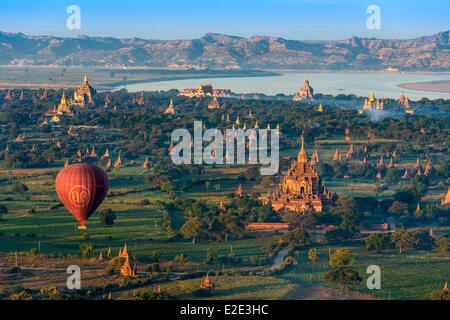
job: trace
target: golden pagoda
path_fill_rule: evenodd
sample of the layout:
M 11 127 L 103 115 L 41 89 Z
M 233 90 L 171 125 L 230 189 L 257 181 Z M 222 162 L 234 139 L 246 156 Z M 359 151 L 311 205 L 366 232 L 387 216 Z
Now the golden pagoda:
M 114 164 L 115 169 L 116 168 L 120 168 L 121 167 L 123 163 L 122 162 L 120 152 L 118 156 L 118 157 Z
M 385 167 L 385 164 L 384 159 L 382 154 L 381 156 L 377 166 L 380 170 L 381 169 Z
M 134 103 L 140 105 L 144 105 L 145 103 L 144 91 L 143 93 L 142 91 L 138 97 L 133 99 Z
M 145 169 L 149 169 L 150 165 L 149 164 L 149 160 L 147 156 L 143 164 L 143 168 Z
M 104 260 L 103 254 L 101 248 L 100 251 L 98 259 L 99 262 L 103 262 Z
M 219 102 L 218 99 L 217 95 L 214 95 L 213 100 L 209 102 L 207 106 L 209 110 L 210 109 L 221 109 L 222 107 Z
M 402 93 L 400 96 L 398 101 L 400 105 L 402 105 L 404 109 L 405 113 L 410 114 L 414 114 L 415 110 L 412 108 L 411 107 L 409 103 L 409 99 L 407 95 L 405 95 L 402 91 Z
M 106 169 L 111 169 L 112 166 L 111 159 L 109 158 L 106 165 Z
M 376 176 L 376 179 L 382 179 L 383 178 L 382 175 L 381 171 L 379 168 Z
M 414 170 L 418 170 L 420 167 L 420 162 L 419 158 L 417 158 L 415 164 L 413 168 Z
M 317 110 L 318 112 L 322 113 L 324 109 L 323 110 L 323 106 L 322 103 L 320 103 Z
M 355 145 L 351 144 L 348 149 L 347 151 L 346 158 L 348 159 L 352 159 L 354 154 L 354 146 Z
M 47 99 L 48 95 L 47 88 L 46 90 L 45 88 L 43 94 L 38 98 L 42 101 L 43 101 Z
M 110 157 L 108 147 L 102 157 L 102 159 L 109 159 Z
M 429 158 L 426 165 L 426 170 L 430 171 L 434 169 L 433 168 L 431 158 Z
M 122 265 L 120 269 L 120 273 L 122 276 L 129 277 L 135 277 L 137 273 L 136 266 L 137 265 L 131 266 L 129 256 L 127 256 L 126 255 L 124 264 Z
M 110 98 L 110 94 L 108 93 L 107 93 L 105 98 L 105 102 L 104 106 L 105 108 L 110 106 L 111 102 Z
M 302 135 L 301 142 L 301 149 L 297 157 L 297 161 L 288 169 L 287 173 L 283 176 L 281 181 L 277 186 L 275 192 L 269 192 L 268 195 L 260 198 L 264 204 L 271 204 L 274 210 L 278 211 L 285 210 L 289 210 L 300 213 L 305 213 L 313 209 L 317 212 L 322 212 L 324 206 L 331 198 L 331 194 L 322 183 L 314 164 L 308 162 L 308 156 L 304 146 L 304 140 Z
M 121 265 L 120 273 L 122 276 L 131 277 L 135 277 L 137 274 L 137 263 L 132 266 L 131 266 L 129 253 L 128 252 L 127 245 L 125 244 L 123 249 L 121 248 L 120 247 L 119 254 L 119 258 L 124 258 L 125 260 L 122 266 Z
M 88 104 L 94 104 L 93 97 L 94 92 L 95 94 L 95 90 L 89 84 L 87 79 L 87 75 L 85 74 L 84 76 L 83 83 L 77 88 L 74 91 L 73 99 L 69 100 L 70 105 L 75 105 L 80 107 L 84 107 Z
M 341 162 L 342 160 L 339 149 L 336 149 L 333 157 L 333 161 L 336 161 Z
M 226 212 L 226 208 L 223 202 L 223 200 L 221 200 L 217 210 L 219 214 L 220 215 L 224 214 Z
M 214 287 L 213 283 L 208 274 L 206 274 L 205 278 L 201 281 L 200 288 L 201 289 L 213 291 Z
M 441 202 L 441 206 L 449 206 L 450 204 L 450 188 L 449 186 L 447 194 L 445 196 L 442 200 Z
M 15 140 L 16 143 L 20 143 L 24 142 L 25 138 L 25 134 L 21 134 L 23 135 L 18 135 L 16 139 Z
M 127 248 L 127 244 L 125 244 L 123 249 L 120 249 L 119 253 L 119 257 L 125 257 L 129 256 L 128 250 Z
M 244 195 L 244 190 L 241 183 L 240 185 L 239 183 L 239 185 L 235 192 L 235 196 L 239 198 L 242 198 Z
M 416 216 L 420 216 L 421 215 L 421 211 L 420 202 L 419 203 L 418 201 L 417 206 L 415 210 L 415 214 Z
M 368 99 L 365 99 L 361 110 L 362 111 L 375 109 L 380 110 L 384 109 L 384 100 L 382 99 L 376 99 L 375 96 L 374 92 L 372 89 L 371 91 Z
M 8 89 L 7 93 L 4 99 L 7 100 L 11 101 L 14 100 L 13 94 L 12 94 L 11 90 Z
M 313 100 L 313 94 L 314 90 L 313 89 L 310 85 L 309 82 L 308 77 L 305 77 L 305 80 L 302 87 L 299 90 L 294 96 L 293 99 L 293 101 L 299 101 L 307 99 Z
M 57 107 L 55 107 L 46 114 L 46 115 L 50 117 L 59 116 L 73 116 L 74 114 L 69 105 L 66 98 L 64 90 L 60 101 L 60 102 Z M 56 122 L 58 121 L 54 121 L 52 122 Z
M 419 165 L 419 167 L 416 174 L 418 176 L 422 176 L 423 174 L 422 169 Z
M 98 156 L 95 150 L 95 147 L 93 146 L 91 151 L 90 153 L 90 157 L 95 158 L 99 157 Z
M 175 114 L 174 103 L 173 104 L 173 99 L 171 99 L 168 107 L 164 112 L 164 114 L 168 115 L 172 115 Z

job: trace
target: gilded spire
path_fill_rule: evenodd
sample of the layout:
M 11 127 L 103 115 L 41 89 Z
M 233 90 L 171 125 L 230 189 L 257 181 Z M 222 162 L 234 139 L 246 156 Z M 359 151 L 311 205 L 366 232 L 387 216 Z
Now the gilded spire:
M 298 162 L 303 163 L 307 163 L 308 159 L 308 157 L 304 147 L 304 137 L 302 134 L 301 139 L 301 149 L 299 153 L 298 154 Z
M 374 92 L 375 91 L 371 90 L 369 100 L 369 102 L 374 102 L 375 101 L 375 97 Z

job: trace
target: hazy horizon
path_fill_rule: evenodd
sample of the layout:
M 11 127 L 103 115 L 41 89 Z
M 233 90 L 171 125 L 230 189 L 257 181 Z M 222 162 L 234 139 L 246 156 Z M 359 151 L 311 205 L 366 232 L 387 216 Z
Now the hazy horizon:
M 286 40 L 301 41 L 336 41 L 343 40 L 355 37 L 365 39 L 396 40 L 409 40 L 433 35 L 450 31 L 450 29 L 439 31 L 433 33 L 418 35 L 416 37 L 406 38 L 373 37 L 365 37 L 356 35 L 351 35 L 345 38 L 333 39 L 295 39 L 284 37 L 279 36 L 275 36 L 271 34 L 254 34 L 247 36 L 242 36 L 234 34 L 230 34 L 217 32 L 206 32 L 202 35 L 192 38 L 166 38 L 154 38 L 132 37 L 121 37 L 102 35 L 79 34 L 77 35 L 66 35 L 44 34 L 39 34 L 27 33 L 20 31 L 15 31 L 1 30 L 0 28 L 0 32 L 10 34 L 24 34 L 25 36 L 38 37 L 44 37 L 46 36 L 58 38 L 81 38 L 85 37 L 96 38 L 105 38 L 128 39 L 134 39 L 151 40 L 160 41 L 193 40 L 198 39 L 204 37 L 209 34 L 214 34 L 240 38 L 263 37 L 274 37 L 281 38 Z
M 20 2 L 9 0 L 2 0 L 2 10 L 0 14 L 0 30 L 13 33 L 20 32 L 29 35 L 50 35 L 60 37 L 75 37 L 80 35 L 122 38 L 134 38 L 167 40 L 199 38 L 207 33 L 215 33 L 247 37 L 254 35 L 274 36 L 294 40 L 338 40 L 352 37 L 390 39 L 410 39 L 445 31 L 450 29 L 448 19 L 443 12 L 450 12 L 450 2 L 441 0 L 423 1 L 396 1 L 380 0 L 375 3 L 371 1 L 289 0 L 274 1 L 270 0 L 255 1 L 249 0 L 212 1 L 194 0 L 187 2 L 178 0 L 156 1 L 130 0 L 125 5 L 118 1 L 100 1 L 90 2 L 86 0 L 73 1 L 37 0 L 30 2 Z M 381 30 L 370 30 L 366 27 L 367 7 L 373 4 L 379 6 L 381 11 Z M 81 11 L 81 29 L 72 30 L 66 29 L 67 7 L 73 4 L 79 6 Z

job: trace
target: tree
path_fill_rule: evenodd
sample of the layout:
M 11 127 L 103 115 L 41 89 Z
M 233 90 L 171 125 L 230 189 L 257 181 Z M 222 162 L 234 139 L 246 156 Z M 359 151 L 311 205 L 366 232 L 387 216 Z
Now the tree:
M 314 276 L 315 268 L 315 261 L 317 260 L 318 250 L 315 248 L 311 248 L 308 252 L 308 258 L 312 263 L 312 277 Z M 311 279 L 312 281 L 312 278 Z
M 420 230 L 416 230 L 412 232 L 413 242 L 413 247 L 418 250 L 432 250 L 434 247 L 434 241 L 433 237 L 431 237 L 428 231 L 424 229 Z
M 178 263 L 183 264 L 187 262 L 188 260 L 188 255 L 184 253 L 176 255 L 174 261 Z
M 336 202 L 335 212 L 341 216 L 340 230 L 341 229 L 346 231 L 352 235 L 358 231 L 359 223 L 356 212 L 357 203 L 354 198 L 344 195 L 339 198 Z
M 216 261 L 217 259 L 217 252 L 212 248 L 208 248 L 206 254 L 206 263 L 210 264 Z
M 80 244 L 80 249 L 82 256 L 82 257 L 89 258 L 91 257 L 94 251 L 94 246 L 91 244 L 82 244 L 81 246 Z
M 347 249 L 338 249 L 332 254 L 331 254 L 329 263 L 332 268 L 325 276 L 325 281 L 339 285 L 341 294 L 345 293 L 347 289 L 348 285 L 362 281 L 362 279 L 357 271 L 356 271 L 351 268 L 353 264 L 354 260 L 353 254 L 351 250 Z
M 389 213 L 401 216 L 402 215 L 406 216 L 409 215 L 409 207 L 407 203 L 400 201 L 394 201 L 392 204 L 388 209 Z
M 330 258 L 329 263 L 331 267 L 339 268 L 340 267 L 350 266 L 353 264 L 354 260 L 353 254 L 351 250 L 349 249 L 337 249 L 334 253 L 330 255 Z
M 8 210 L 6 206 L 4 205 L 0 205 L 0 215 L 3 214 L 9 213 L 8 212 Z
M 11 192 L 14 193 L 24 193 L 28 191 L 29 190 L 28 186 L 22 183 L 18 182 L 11 187 Z
M 402 190 L 394 194 L 394 198 L 397 202 L 398 201 L 406 203 L 411 203 L 417 201 L 417 200 L 412 192 L 408 190 Z
M 2 215 L 8 213 L 8 210 L 6 206 L 2 205 L 0 205 L 0 220 L 2 216 Z
M 436 240 L 436 244 L 435 251 L 439 253 L 446 253 L 449 251 L 450 245 L 450 238 L 445 236 L 441 236 Z
M 391 240 L 399 250 L 399 253 L 402 253 L 403 250 L 411 248 L 413 244 L 413 238 L 411 234 L 411 233 L 404 229 L 401 229 L 397 230 L 391 234 Z
M 182 227 L 180 231 L 181 231 L 181 233 L 185 239 L 189 239 L 192 238 L 192 242 L 195 243 L 196 238 L 197 238 L 201 235 L 202 229 L 202 224 L 199 218 L 197 217 L 190 217 Z
M 386 241 L 384 236 L 380 233 L 373 233 L 369 235 L 365 241 L 365 247 L 367 251 L 375 250 L 375 251 L 379 252 L 383 251 L 386 247 Z
M 355 211 L 350 209 L 347 209 L 342 212 L 342 219 L 339 227 L 343 230 L 348 232 L 351 235 L 355 234 L 358 230 L 359 224 L 356 212 Z
M 309 235 L 305 230 L 301 229 L 294 229 L 294 230 L 284 233 L 282 237 L 283 242 L 285 243 L 293 250 L 306 247 L 310 245 L 311 241 L 310 240 Z
M 100 219 L 100 223 L 105 226 L 109 226 L 114 224 L 114 220 L 116 219 L 116 215 L 111 208 L 107 208 L 100 211 L 99 217 Z
M 348 231 L 340 229 L 332 229 L 334 230 L 329 230 L 325 232 L 325 236 L 326 240 L 330 243 L 338 243 L 347 240 L 351 237 L 351 235 Z

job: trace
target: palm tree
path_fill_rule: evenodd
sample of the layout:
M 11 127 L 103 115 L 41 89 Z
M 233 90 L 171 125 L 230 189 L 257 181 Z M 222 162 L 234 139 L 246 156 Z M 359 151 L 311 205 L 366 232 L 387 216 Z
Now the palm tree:
M 308 258 L 312 263 L 312 276 L 310 280 L 310 284 L 313 276 L 314 276 L 315 268 L 315 261 L 317 260 L 317 256 L 318 252 L 316 248 L 311 248 L 308 252 Z

